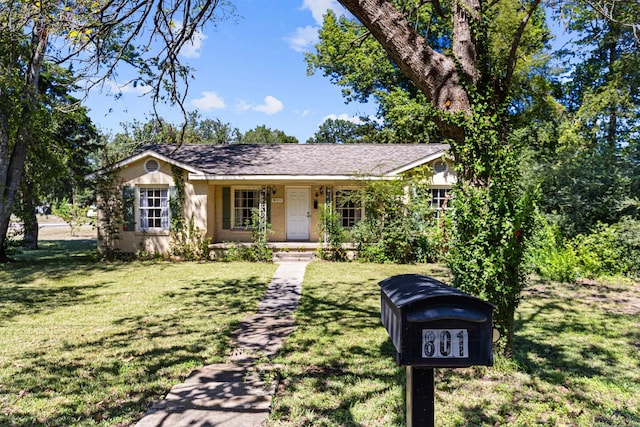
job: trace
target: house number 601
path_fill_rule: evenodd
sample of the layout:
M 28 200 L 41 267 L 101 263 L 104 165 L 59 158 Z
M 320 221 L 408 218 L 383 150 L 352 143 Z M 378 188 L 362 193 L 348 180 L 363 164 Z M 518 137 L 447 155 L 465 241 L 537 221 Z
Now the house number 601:
M 469 358 L 468 347 L 468 331 L 465 329 L 422 329 L 422 358 Z

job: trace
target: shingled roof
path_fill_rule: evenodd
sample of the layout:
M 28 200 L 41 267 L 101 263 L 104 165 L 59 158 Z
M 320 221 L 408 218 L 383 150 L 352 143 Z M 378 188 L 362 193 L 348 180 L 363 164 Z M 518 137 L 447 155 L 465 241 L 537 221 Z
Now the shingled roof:
M 449 146 L 445 144 L 275 144 L 264 144 L 250 145 L 239 144 L 235 145 L 185 145 L 178 148 L 171 145 L 153 145 L 144 147 L 137 156 L 155 153 L 166 159 L 189 167 L 204 175 L 213 176 L 249 176 L 254 175 L 321 176 L 391 175 L 437 158 L 445 153 Z

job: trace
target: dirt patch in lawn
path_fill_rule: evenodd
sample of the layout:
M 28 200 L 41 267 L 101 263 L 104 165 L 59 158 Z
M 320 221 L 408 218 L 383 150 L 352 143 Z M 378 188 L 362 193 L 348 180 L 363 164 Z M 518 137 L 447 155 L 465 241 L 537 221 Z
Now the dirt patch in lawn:
M 578 297 L 589 303 L 597 305 L 599 308 L 613 314 L 626 314 L 635 315 L 640 314 L 640 283 L 637 282 L 624 284 L 620 284 L 604 283 L 593 280 L 582 280 L 576 283 L 568 285 L 568 289 L 576 291 Z

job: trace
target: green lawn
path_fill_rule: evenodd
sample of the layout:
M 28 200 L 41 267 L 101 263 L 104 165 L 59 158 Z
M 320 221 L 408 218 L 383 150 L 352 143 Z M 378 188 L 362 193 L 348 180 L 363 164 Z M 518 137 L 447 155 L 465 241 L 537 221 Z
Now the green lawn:
M 180 382 L 193 368 L 222 361 L 229 350 L 230 334 L 244 318 L 254 311 L 275 270 L 276 265 L 239 263 L 167 263 L 163 262 L 97 263 L 90 256 L 93 241 L 42 242 L 42 250 L 21 255 L 18 263 L 0 266 L 0 420 L 1 426 L 49 425 L 54 426 L 127 425 L 144 413 L 153 400 L 162 398 L 173 384 Z
M 275 270 L 276 265 L 236 263 L 168 263 L 162 262 L 96 263 L 89 249 L 94 241 L 44 242 L 42 251 L 21 255 L 21 262 L 0 266 L 0 426 L 49 425 L 53 426 L 126 425 L 140 417 L 153 400 L 160 398 L 195 367 L 224 360 L 229 351 L 230 333 L 256 306 Z M 636 283 L 571 285 L 534 281 L 524 294 L 517 320 L 516 354 L 513 362 L 498 358 L 493 368 L 438 369 L 436 376 L 436 426 L 640 426 L 640 286 Z M 406 266 L 319 262 L 308 265 L 296 330 L 275 362 L 280 382 L 269 426 L 404 426 L 404 370 L 395 365 L 394 349 L 379 319 L 379 281 L 395 274 L 416 273 L 431 275 L 448 282 L 447 270 L 433 266 Z
M 435 426 L 640 426 L 640 284 L 592 284 L 574 285 L 533 282 L 524 294 L 517 320 L 516 354 L 513 362 L 498 358 L 493 368 L 441 369 L 436 370 Z M 308 266 L 301 305 L 297 317 L 298 329 L 288 340 L 284 352 L 276 361 L 281 364 L 281 384 L 269 426 L 404 426 L 404 369 L 395 366 L 395 350 L 379 320 L 379 281 L 395 274 L 417 272 L 448 280 L 443 271 L 424 266 L 406 266 L 316 263 Z

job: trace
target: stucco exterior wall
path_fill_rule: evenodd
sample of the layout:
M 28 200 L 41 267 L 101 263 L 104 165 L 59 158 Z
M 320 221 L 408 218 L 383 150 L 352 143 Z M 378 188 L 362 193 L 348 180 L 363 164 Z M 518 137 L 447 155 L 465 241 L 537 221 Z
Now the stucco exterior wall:
M 136 220 L 135 229 L 131 231 L 122 231 L 119 239 L 116 244 L 117 249 L 124 253 L 135 253 L 139 251 L 145 251 L 149 253 L 167 253 L 169 249 L 169 232 L 143 232 L 138 229 L 139 221 L 138 202 L 136 199 L 135 210 Z M 148 173 L 145 169 L 145 163 L 147 159 L 142 159 L 129 165 L 121 170 L 120 177 L 123 181 L 123 186 L 128 186 L 138 188 L 142 186 L 151 186 L 164 187 L 168 188 L 174 184 L 170 165 L 164 162 L 158 161 L 160 166 L 158 170 L 152 173 Z
M 135 207 L 134 206 L 136 220 L 134 229 L 120 232 L 120 238 L 116 243 L 117 249 L 124 253 L 135 253 L 139 251 L 144 251 L 152 254 L 157 253 L 168 253 L 170 246 L 170 230 L 154 231 L 144 231 L 139 229 L 139 201 L 136 190 Z M 183 214 L 187 223 L 193 220 L 193 226 L 211 236 L 208 219 L 209 213 L 209 196 L 210 186 L 205 182 L 188 182 L 188 173 L 184 172 L 185 199 L 183 207 Z M 119 175 L 122 180 L 122 185 L 137 188 L 152 186 L 168 189 L 176 184 L 174 180 L 171 165 L 158 159 L 159 169 L 153 172 L 146 172 L 145 163 L 149 158 L 144 158 L 130 164 L 121 170 Z
M 447 159 L 442 160 L 448 165 L 446 171 L 440 172 L 435 172 L 432 176 L 432 180 L 431 184 L 435 187 L 444 187 L 448 188 L 454 185 L 457 177 L 455 172 L 453 169 L 453 164 Z

